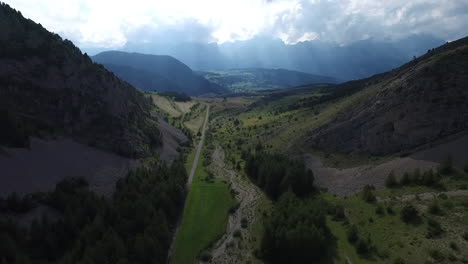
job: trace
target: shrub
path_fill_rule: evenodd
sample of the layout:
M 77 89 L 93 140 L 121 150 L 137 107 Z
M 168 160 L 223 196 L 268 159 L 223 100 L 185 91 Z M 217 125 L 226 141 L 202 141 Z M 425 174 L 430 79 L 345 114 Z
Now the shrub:
M 356 252 L 360 255 L 370 255 L 375 249 L 370 239 L 368 237 L 367 241 L 366 239 L 359 239 L 359 240 L 356 245 Z
M 464 167 L 465 168 L 463 168 L 465 173 L 468 173 L 468 163 L 466 163 Z
M 462 238 L 466 241 L 468 241 L 468 232 L 464 232 L 462 236 Z
M 427 234 L 426 237 L 429 238 L 433 238 L 440 237 L 444 232 L 444 231 L 441 226 L 440 223 L 435 220 L 429 217 L 428 222 Z
M 233 232 L 233 236 L 236 238 L 242 238 L 242 234 L 240 230 L 238 229 L 237 229 Z
M 436 249 L 431 249 L 429 252 L 430 257 L 435 260 L 435 261 L 440 262 L 445 260 L 445 256 L 440 250 Z
M 411 223 L 415 224 L 419 222 L 420 221 L 420 217 L 418 212 L 416 208 L 413 205 L 409 204 L 407 205 L 405 205 L 401 211 L 401 218 L 403 222 L 407 223 Z
M 401 257 L 397 257 L 394 262 L 394 264 L 405 264 L 406 263 Z
M 375 191 L 375 187 L 371 185 L 365 185 L 362 192 L 362 196 L 363 200 L 369 203 L 372 203 L 376 201 L 376 198 L 373 192 L 374 189 Z
M 376 214 L 380 216 L 384 216 L 385 215 L 385 211 L 383 207 L 380 205 L 375 209 Z
M 389 188 L 394 188 L 398 186 L 398 182 L 396 178 L 393 170 L 392 170 L 386 179 L 385 184 L 386 187 Z
M 332 208 L 333 211 L 331 212 L 333 216 L 333 220 L 336 221 L 340 221 L 346 219 L 345 210 L 344 212 L 344 207 L 341 205 L 337 205 L 333 207 Z
M 211 254 L 207 252 L 203 252 L 200 256 L 200 260 L 204 262 L 210 262 L 212 260 L 212 256 Z
M 241 221 L 241 227 L 244 228 L 244 229 L 248 227 L 248 220 L 246 218 L 242 218 Z
M 435 199 L 429 206 L 428 209 L 428 213 L 435 215 L 443 215 L 443 212 L 438 203 Z
M 400 181 L 400 184 L 403 185 L 407 185 L 411 183 L 411 181 L 410 176 L 408 172 L 405 172 L 402 177 Z
M 445 159 L 440 164 L 438 169 L 439 173 L 446 175 L 452 173 L 453 171 L 453 164 L 452 157 L 449 153 L 449 155 L 447 155 Z
M 459 249 L 458 245 L 454 242 L 452 240 L 449 245 L 451 249 L 455 251 L 459 251 Z
M 347 236 L 348 240 L 350 243 L 354 244 L 358 241 L 359 237 L 358 234 L 358 230 L 356 226 L 355 225 L 351 225 L 347 232 Z

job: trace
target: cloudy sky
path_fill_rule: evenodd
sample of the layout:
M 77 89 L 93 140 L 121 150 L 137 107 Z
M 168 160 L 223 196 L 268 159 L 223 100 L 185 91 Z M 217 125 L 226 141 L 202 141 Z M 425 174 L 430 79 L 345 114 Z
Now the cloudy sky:
M 222 43 L 230 41 L 251 39 L 256 36 L 267 36 L 282 39 L 285 43 L 292 44 L 302 41 L 311 40 L 333 41 L 343 44 L 368 38 L 381 39 L 397 39 L 412 34 L 427 33 L 448 41 L 468 35 L 468 0 L 150 0 L 29 0 L 3 0 L 13 7 L 21 11 L 24 16 L 30 18 L 62 36 L 71 40 L 80 47 L 120 48 L 129 41 L 138 42 L 172 41 L 177 42 L 213 42 Z

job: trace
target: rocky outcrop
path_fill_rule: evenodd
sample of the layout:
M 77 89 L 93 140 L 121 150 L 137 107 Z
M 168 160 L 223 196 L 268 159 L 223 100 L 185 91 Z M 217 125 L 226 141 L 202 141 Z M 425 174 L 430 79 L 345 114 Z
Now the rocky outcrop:
M 152 102 L 129 84 L 121 80 L 101 66 L 94 63 L 68 40 L 62 40 L 58 35 L 50 33 L 40 25 L 22 17 L 21 13 L 12 9 L 7 4 L 0 4 L 0 120 L 2 128 L 0 145 L 14 146 L 27 146 L 30 136 L 49 137 L 61 136 L 70 137 L 94 146 L 113 151 L 126 156 L 139 157 L 149 155 L 152 148 L 160 145 L 161 140 L 156 121 L 150 114 Z
M 332 121 L 311 133 L 307 143 L 313 146 L 331 152 L 363 152 L 380 155 L 406 151 L 411 149 L 437 140 L 464 130 L 468 127 L 468 38 L 448 44 L 430 52 L 424 56 L 407 64 L 393 71 L 368 80 L 364 89 L 373 89 L 377 91 L 371 96 L 367 97 L 340 114 Z

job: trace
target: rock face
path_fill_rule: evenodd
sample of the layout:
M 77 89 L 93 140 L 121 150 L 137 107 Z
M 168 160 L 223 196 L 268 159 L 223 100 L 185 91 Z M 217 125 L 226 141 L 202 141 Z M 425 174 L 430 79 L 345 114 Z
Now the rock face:
M 361 92 L 367 89 L 374 89 L 372 95 L 355 104 L 332 121 L 311 133 L 309 143 L 313 146 L 332 152 L 364 152 L 374 154 L 389 154 L 408 150 L 462 131 L 468 127 L 468 37 L 445 45 L 391 72 L 368 79 L 363 85 Z
M 40 25 L 22 17 L 20 13 L 1 2 L 0 7 L 0 120 L 2 127 L 0 134 L 0 145 L 15 147 L 28 146 L 30 136 L 51 137 L 60 136 L 71 137 L 88 144 L 119 153 L 126 156 L 139 157 L 148 155 L 152 146 L 157 147 L 161 141 L 156 121 L 149 116 L 152 103 L 133 87 L 99 65 L 95 64 L 68 40 L 62 40 L 58 35 L 50 33 Z

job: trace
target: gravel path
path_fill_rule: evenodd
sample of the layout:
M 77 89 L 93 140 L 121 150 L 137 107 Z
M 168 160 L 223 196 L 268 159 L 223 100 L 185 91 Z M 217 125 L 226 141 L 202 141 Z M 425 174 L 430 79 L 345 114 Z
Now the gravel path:
M 209 104 L 206 109 L 206 114 L 202 130 L 201 139 L 198 145 L 197 146 L 196 154 L 194 159 L 193 162 L 189 176 L 187 183 L 187 188 L 188 190 L 190 186 L 193 180 L 193 179 L 197 166 L 201 152 L 204 142 L 205 135 L 207 123 L 208 123 L 209 115 Z
M 259 200 L 262 194 L 261 191 L 248 180 L 241 177 L 234 171 L 227 168 L 224 161 L 225 157 L 223 150 L 217 146 L 212 156 L 212 163 L 208 169 L 212 171 L 216 176 L 227 181 L 236 193 L 235 197 L 240 203 L 237 210 L 229 216 L 226 232 L 221 239 L 216 242 L 210 252 L 212 256 L 212 263 L 220 263 L 224 264 L 233 263 L 246 263 L 246 260 L 253 257 L 253 248 L 249 248 L 246 244 L 253 241 L 251 229 L 253 223 L 257 220 L 256 215 L 258 211 Z M 247 228 L 241 228 L 242 219 L 246 219 L 248 224 Z M 241 231 L 241 238 L 235 238 L 233 233 L 237 230 Z
M 201 138 L 200 141 L 197 146 L 195 158 L 194 158 L 189 176 L 186 184 L 187 194 L 191 185 L 198 163 L 201 151 L 204 143 L 205 133 L 209 117 L 209 106 L 207 106 L 206 110 L 206 114 L 202 130 Z M 170 248 L 169 249 L 168 254 L 167 263 L 170 263 L 173 250 L 176 236 L 178 231 L 180 227 L 181 220 L 183 216 L 182 214 L 176 225 L 175 231 L 174 231 Z

